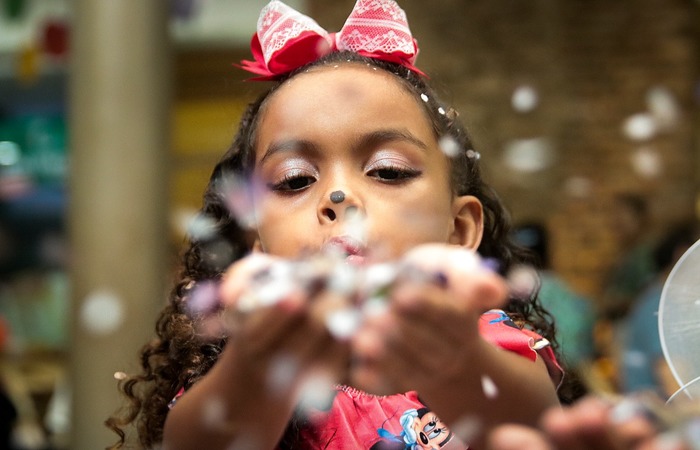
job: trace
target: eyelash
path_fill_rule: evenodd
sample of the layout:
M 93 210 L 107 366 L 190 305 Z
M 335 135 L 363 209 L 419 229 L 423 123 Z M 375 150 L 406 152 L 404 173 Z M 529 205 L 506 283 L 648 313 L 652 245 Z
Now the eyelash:
M 268 184 L 270 190 L 286 193 L 292 193 L 300 191 L 306 188 L 315 182 L 316 180 L 313 176 L 307 175 L 302 172 L 295 171 L 285 174 L 281 180 L 277 182 Z M 303 186 L 295 188 L 291 186 L 292 182 L 296 181 L 299 180 L 312 180 Z
M 366 172 L 366 174 L 373 177 L 386 184 L 399 184 L 416 177 L 420 175 L 421 171 L 400 164 L 392 163 L 386 163 L 378 167 L 372 168 Z M 381 172 L 391 172 L 396 175 L 394 178 L 388 178 L 379 176 Z
M 387 163 L 377 167 L 371 168 L 365 174 L 385 184 L 399 184 L 416 177 L 420 175 L 421 171 L 402 165 L 394 163 Z M 295 193 L 304 190 L 316 181 L 316 177 L 295 171 L 285 174 L 281 180 L 267 185 L 270 190 L 285 193 Z M 306 179 L 307 183 L 299 187 L 293 187 L 292 183 Z M 387 177 L 391 173 L 394 177 Z

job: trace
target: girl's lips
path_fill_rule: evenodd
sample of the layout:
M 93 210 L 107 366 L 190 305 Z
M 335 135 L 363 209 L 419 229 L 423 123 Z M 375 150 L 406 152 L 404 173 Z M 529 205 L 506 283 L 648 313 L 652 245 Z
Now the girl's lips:
M 347 259 L 357 260 L 358 259 L 364 259 L 366 253 L 364 244 L 356 239 L 348 236 L 337 236 L 331 238 L 323 244 L 323 250 L 338 251 L 345 255 Z
M 364 256 L 358 255 L 348 255 L 346 258 L 346 262 L 354 266 L 362 266 L 366 264 L 366 259 Z

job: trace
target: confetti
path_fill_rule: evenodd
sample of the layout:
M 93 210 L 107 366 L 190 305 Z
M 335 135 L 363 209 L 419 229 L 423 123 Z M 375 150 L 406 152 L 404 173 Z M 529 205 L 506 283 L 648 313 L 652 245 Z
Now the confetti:
M 397 265 L 389 263 L 381 263 L 371 265 L 365 268 L 362 279 L 363 283 L 362 288 L 365 297 L 372 297 L 383 292 L 389 286 L 394 282 L 398 274 L 399 270 Z
M 298 375 L 300 369 L 300 365 L 297 358 L 290 354 L 281 354 L 274 359 L 271 363 L 267 375 L 266 385 L 272 394 L 282 396 L 291 389 Z
M 486 375 L 482 375 L 481 379 L 482 389 L 485 395 L 489 399 L 494 399 L 498 397 L 499 392 L 497 387 L 493 381 L 490 377 Z
M 362 305 L 362 313 L 364 317 L 377 317 L 387 312 L 389 308 L 389 304 L 387 298 L 383 297 L 375 296 L 367 299 Z
M 327 314 L 326 319 L 326 326 L 331 335 L 340 340 L 346 340 L 352 337 L 359 328 L 362 322 L 362 315 L 360 310 L 352 307 L 348 307 L 346 308 L 338 309 L 334 310 Z
M 253 199 L 262 192 L 262 187 L 257 179 L 247 180 L 235 175 L 228 175 L 221 180 L 218 189 L 219 196 L 222 196 L 230 214 L 235 218 L 240 226 L 244 228 L 254 228 L 257 223 L 256 211 L 254 207 Z
M 107 290 L 98 290 L 88 295 L 83 302 L 80 310 L 81 324 L 87 330 L 95 334 L 101 334 L 106 335 L 114 332 L 120 327 L 123 322 L 124 317 L 123 304 L 121 300 L 114 292 Z
M 459 154 L 460 150 L 460 146 L 453 137 L 448 135 L 441 137 L 438 143 L 440 150 L 447 156 L 451 158 L 455 157 Z
M 538 106 L 539 98 L 537 91 L 531 86 L 527 85 L 523 85 L 516 88 L 513 93 L 511 99 L 511 104 L 514 110 L 521 113 L 529 112 L 533 110 Z
M 639 113 L 631 116 L 624 121 L 623 126 L 623 131 L 626 137 L 634 141 L 646 141 L 651 139 L 657 134 L 657 125 L 652 115 L 648 113 Z
M 350 207 L 346 210 L 346 214 L 344 226 L 344 234 L 355 240 L 362 242 L 366 242 L 369 225 L 366 215 L 356 207 Z
M 479 160 L 481 157 L 480 153 L 471 149 L 468 149 L 466 153 L 467 157 L 471 159 Z
M 314 370 L 305 376 L 299 388 L 298 395 L 299 400 L 298 405 L 302 411 L 310 409 L 319 410 L 328 410 L 332 402 L 336 392 L 334 387 L 336 383 L 332 376 L 328 373 L 322 370 Z
M 192 314 L 197 314 L 210 312 L 215 310 L 219 304 L 218 293 L 219 287 L 218 283 L 211 281 L 204 281 L 195 284 L 191 289 L 187 301 L 187 309 Z
M 509 142 L 505 147 L 503 156 L 505 164 L 514 170 L 525 173 L 533 173 L 544 170 L 552 165 L 554 161 L 554 152 L 550 142 L 547 138 L 537 137 L 539 138 L 516 139 Z
M 658 126 L 661 130 L 669 130 L 675 127 L 680 117 L 680 108 L 675 97 L 669 89 L 663 86 L 657 86 L 650 89 L 647 93 L 646 97 L 647 107 L 651 115 Z
M 284 261 L 277 261 L 260 273 L 253 280 L 252 286 L 242 295 L 237 303 L 239 311 L 244 312 L 250 312 L 255 309 L 261 307 L 272 306 L 290 295 L 297 287 L 298 280 L 295 276 L 292 263 Z
M 332 292 L 344 296 L 350 296 L 355 290 L 358 283 L 358 271 L 354 266 L 347 264 L 336 264 L 333 265 L 328 284 L 328 289 Z
M 522 299 L 529 299 L 537 290 L 539 286 L 539 277 L 535 268 L 525 265 L 519 265 L 510 270 L 506 278 L 508 285 L 513 296 Z
M 636 173 L 645 178 L 655 178 L 661 175 L 663 167 L 661 156 L 656 150 L 650 147 L 641 147 L 631 154 L 631 164 Z
M 175 230 L 180 234 L 189 238 L 194 241 L 207 240 L 216 236 L 216 223 L 214 219 L 203 214 L 199 214 L 196 210 L 185 208 L 180 208 L 174 212 L 171 221 Z

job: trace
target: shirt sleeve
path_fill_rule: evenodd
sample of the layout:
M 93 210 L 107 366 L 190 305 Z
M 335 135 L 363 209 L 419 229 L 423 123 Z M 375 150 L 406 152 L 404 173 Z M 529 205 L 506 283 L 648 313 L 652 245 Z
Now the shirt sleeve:
M 479 322 L 479 330 L 482 337 L 489 342 L 501 348 L 516 353 L 529 359 L 533 362 L 537 360 L 538 355 L 543 359 L 551 379 L 557 387 L 561 384 L 564 372 L 559 364 L 548 340 L 531 330 L 518 327 L 504 311 L 493 309 L 481 315 Z

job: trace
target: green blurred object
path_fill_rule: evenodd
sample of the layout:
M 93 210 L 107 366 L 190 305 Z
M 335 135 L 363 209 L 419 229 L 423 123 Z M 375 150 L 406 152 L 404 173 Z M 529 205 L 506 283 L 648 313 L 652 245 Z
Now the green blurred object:
M 0 141 L 7 141 L 15 143 L 20 147 L 21 155 L 17 169 L 31 178 L 33 182 L 42 185 L 59 185 L 64 183 L 67 175 L 67 134 L 65 117 L 61 115 L 29 115 L 22 117 L 16 117 L 0 122 Z
M 8 18 L 15 19 L 19 19 L 22 15 L 26 9 L 26 0 L 4 0 L 4 13 Z

